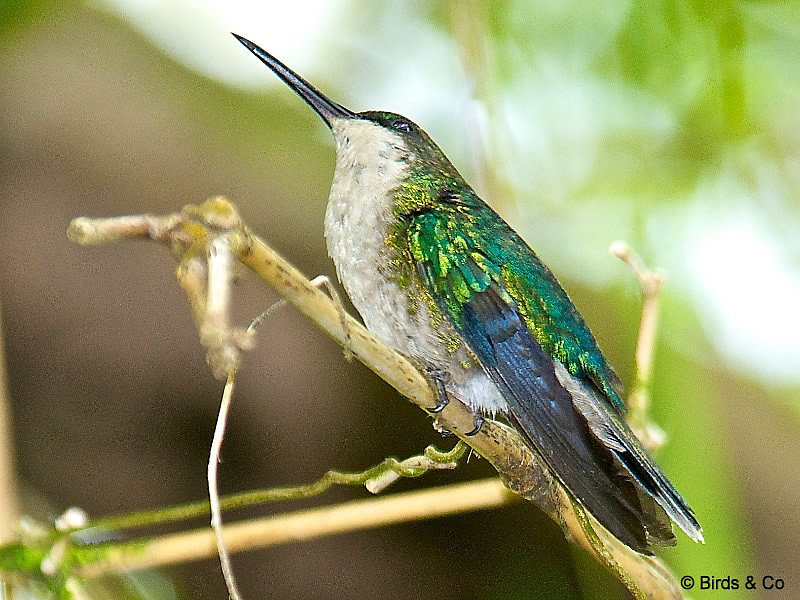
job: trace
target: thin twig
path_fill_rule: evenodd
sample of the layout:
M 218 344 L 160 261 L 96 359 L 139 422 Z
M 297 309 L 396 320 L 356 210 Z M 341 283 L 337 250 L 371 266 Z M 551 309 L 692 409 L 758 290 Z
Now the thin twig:
M 220 507 L 224 511 L 274 502 L 309 498 L 321 494 L 334 485 L 364 486 L 370 489 L 373 481 L 380 481 L 386 478 L 386 473 L 390 471 L 401 477 L 411 478 L 418 477 L 431 470 L 444 469 L 453 469 L 467 447 L 463 442 L 459 442 L 451 451 L 441 451 L 429 445 L 421 456 L 413 456 L 401 461 L 390 457 L 380 463 L 361 472 L 349 473 L 330 469 L 318 480 L 309 484 L 255 490 L 229 495 L 220 499 Z M 125 530 L 182 521 L 210 515 L 210 506 L 208 501 L 201 501 L 172 507 L 162 508 L 93 520 L 72 531 L 93 530 L 112 531 Z M 29 537 L 43 538 L 47 536 L 47 532 L 39 531 Z
M 207 473 L 211 515 L 211 525 L 214 535 L 223 575 L 231 600 L 241 600 L 241 596 L 236 583 L 228 550 L 226 546 L 222 528 L 222 511 L 219 498 L 217 479 L 217 468 L 226 427 L 227 416 L 229 412 L 237 369 L 234 367 L 230 372 L 224 388 L 210 452 Z
M 223 533 L 227 548 L 232 552 L 266 547 L 405 522 L 435 518 L 475 510 L 497 507 L 518 500 L 519 496 L 508 491 L 498 479 L 483 480 L 373 498 L 246 521 L 225 526 Z M 197 560 L 214 556 L 217 552 L 214 534 L 207 528 L 152 538 L 144 542 L 140 540 L 105 545 L 105 550 L 96 546 L 86 550 L 85 562 L 76 571 L 82 577 L 93 578 L 129 570 L 148 568 Z M 77 557 L 84 548 L 75 548 Z
M 666 433 L 647 418 L 650 400 L 649 392 L 656 338 L 660 292 L 664 277 L 661 271 L 647 269 L 639 257 L 625 242 L 615 241 L 609 248 L 610 253 L 624 261 L 634 273 L 642 293 L 642 303 L 641 316 L 635 354 L 635 369 L 634 382 L 627 400 L 628 411 L 627 416 L 628 423 L 646 448 L 653 450 L 663 445 L 666 439 Z
M 208 488 L 211 513 L 211 526 L 214 534 L 223 577 L 231 600 L 241 600 L 229 553 L 225 544 L 222 528 L 222 515 L 218 487 L 218 466 L 235 384 L 241 350 L 245 342 L 251 338 L 255 321 L 244 335 L 234 332 L 229 325 L 234 264 L 234 259 L 229 246 L 222 237 L 213 237 L 208 244 L 207 253 L 208 283 L 204 300 L 205 310 L 198 325 L 202 342 L 208 348 L 207 361 L 216 377 L 226 373 L 226 379 L 212 441 L 207 470 Z M 239 343 L 230 343 L 233 335 L 239 339 Z
M 210 452 L 207 472 L 211 517 L 211 526 L 214 533 L 223 576 L 231 600 L 242 600 L 235 578 L 229 553 L 226 547 L 222 527 L 222 515 L 218 487 L 218 466 L 238 368 L 238 355 L 229 358 L 237 363 L 230 368 L 224 388 Z M 216 240 L 211 245 L 209 256 L 209 274 L 208 295 L 205 302 L 206 312 L 204 323 L 200 327 L 201 331 L 227 332 L 230 306 L 230 276 L 233 269 L 230 248 Z M 345 312 L 337 293 L 326 276 L 321 275 L 310 282 L 317 286 L 325 286 L 339 309 L 343 327 L 345 327 Z M 252 321 L 246 332 L 250 337 L 272 312 L 284 305 L 285 300 L 272 305 Z M 345 356 L 349 361 L 353 358 L 346 345 Z M 400 477 L 395 471 L 385 471 L 395 478 Z M 371 488 L 368 482 L 367 488 L 374 493 L 375 483 Z M 384 475 L 386 482 L 383 486 L 390 484 Z
M 184 533 L 156 537 L 157 546 L 151 546 L 152 539 L 142 538 L 87 545 L 75 542 L 95 530 L 106 532 L 158 524 L 209 514 L 209 501 L 98 520 L 88 523 L 84 512 L 72 507 L 56 520 L 56 528 L 51 528 L 29 520 L 23 521 L 25 534 L 21 541 L 0 547 L 0 573 L 3 581 L 39 580 L 44 576 L 49 587 L 63 587 L 64 583 L 96 565 L 103 573 L 108 560 L 116 560 L 120 552 L 135 556 L 149 548 L 148 564 L 141 564 L 134 557 L 127 568 L 133 569 L 172 563 L 188 542 Z M 322 478 L 310 484 L 243 493 L 219 499 L 219 509 L 230 509 L 276 501 L 312 497 L 322 493 L 333 485 L 364 486 L 375 494 L 400 477 L 418 477 L 431 470 L 454 469 L 468 447 L 460 440 L 453 449 L 444 452 L 428 445 L 423 454 L 400 461 L 391 457 L 362 472 L 346 473 L 332 470 L 325 473 Z M 275 543 L 291 541 L 298 537 L 291 528 L 306 525 L 303 519 L 280 519 L 291 515 L 277 515 L 268 520 L 238 523 L 234 528 L 245 532 L 247 523 L 255 525 L 255 536 L 249 538 L 248 547 L 259 547 L 259 535 L 266 540 L 278 539 Z M 232 552 L 227 546 L 227 529 L 223 530 L 223 544 L 217 538 L 220 528 L 216 526 L 215 531 L 206 531 L 215 549 L 224 548 L 223 555 Z M 330 524 L 319 531 L 318 536 L 336 532 L 336 526 Z M 339 508 L 333 506 L 330 518 L 320 512 L 322 522 L 337 516 Z M 409 506 L 416 506 L 417 491 L 408 494 Z M 393 518 L 398 522 L 406 520 L 399 509 Z M 216 492 L 212 489 L 211 497 L 216 497 Z M 318 535 L 312 530 L 308 536 Z M 414 514 L 407 519 L 417 519 Z

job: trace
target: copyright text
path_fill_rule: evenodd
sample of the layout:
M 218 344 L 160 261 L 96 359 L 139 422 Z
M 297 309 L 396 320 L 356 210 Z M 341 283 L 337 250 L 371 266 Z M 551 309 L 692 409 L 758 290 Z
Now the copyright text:
M 736 590 L 740 589 L 751 590 L 784 590 L 786 587 L 786 583 L 782 577 L 768 575 L 761 577 L 749 575 L 744 578 L 738 578 L 730 576 L 722 577 L 703 575 L 696 578 L 690 575 L 684 575 L 680 580 L 682 588 L 688 590 L 692 589 L 707 590 Z

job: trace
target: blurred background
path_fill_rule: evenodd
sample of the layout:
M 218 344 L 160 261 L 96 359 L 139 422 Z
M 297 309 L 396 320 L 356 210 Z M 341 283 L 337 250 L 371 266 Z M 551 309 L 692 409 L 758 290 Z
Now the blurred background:
M 6 1 L 0 5 L 0 285 L 16 466 L 27 513 L 49 518 L 75 504 L 97 517 L 205 498 L 205 467 L 222 385 L 211 378 L 167 250 L 149 242 L 85 248 L 68 243 L 64 230 L 72 217 L 169 212 L 220 193 L 236 201 L 249 225 L 308 275 L 335 275 L 323 243 L 323 216 L 335 158 L 331 136 L 318 118 L 228 34 L 232 30 L 257 42 L 351 110 L 386 109 L 406 114 L 427 130 L 484 198 L 524 236 L 561 279 L 629 388 L 640 306 L 639 289 L 628 268 L 606 252 L 612 240 L 626 239 L 647 262 L 666 271 L 653 386 L 653 418 L 669 435 L 656 459 L 697 512 L 708 543 L 698 546 L 679 533 L 679 545 L 660 553 L 679 576 L 784 577 L 786 598 L 800 594 L 800 477 L 800 118 L 800 6 L 796 3 L 681 0 L 400 2 L 208 2 L 181 0 Z M 507 508 L 350 534 L 234 556 L 235 570 L 247 598 L 626 598 L 618 582 L 565 540 L 558 527 L 532 506 L 522 503 Z M 359 470 L 390 456 L 407 457 L 431 443 L 447 448 L 424 415 L 357 363 L 346 363 L 339 348 L 288 307 L 270 318 L 244 362 L 223 453 L 222 492 L 313 481 L 329 468 Z M 140 593 L 156 598 L 224 598 L 225 591 L 217 560 L 166 569 Z M 244 325 L 276 297 L 246 274 L 237 289 L 237 320 Z M 398 491 L 492 475 L 492 468 L 475 456 L 456 471 L 397 483 Z M 334 490 L 312 504 L 367 497 L 362 490 Z M 692 593 L 693 598 L 773 596 L 742 590 Z M 308 503 L 290 503 L 227 518 L 300 508 Z

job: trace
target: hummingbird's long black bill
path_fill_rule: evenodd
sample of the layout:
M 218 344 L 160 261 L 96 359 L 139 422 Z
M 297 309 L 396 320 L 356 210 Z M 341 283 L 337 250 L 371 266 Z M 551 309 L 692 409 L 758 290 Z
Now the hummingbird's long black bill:
M 325 122 L 330 127 L 333 118 L 345 118 L 349 119 L 360 118 L 357 114 L 329 99 L 296 73 L 270 54 L 254 43 L 232 32 L 232 35 L 250 51 L 303 99 Z

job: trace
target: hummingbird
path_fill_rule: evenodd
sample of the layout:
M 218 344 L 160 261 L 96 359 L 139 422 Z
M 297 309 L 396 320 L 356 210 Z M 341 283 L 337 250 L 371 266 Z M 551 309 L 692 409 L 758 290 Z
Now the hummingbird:
M 326 245 L 339 279 L 367 327 L 376 337 L 422 366 L 438 385 L 439 402 L 433 411 L 442 410 L 451 395 L 473 409 L 477 433 L 484 416 L 505 418 L 574 498 L 619 540 L 638 553 L 652 554 L 652 546 L 676 544 L 670 519 L 693 540 L 703 542 L 702 530 L 692 510 L 626 424 L 621 384 L 584 320 L 557 279 L 523 239 L 477 195 L 438 146 L 416 123 L 396 113 L 381 111 L 354 112 L 331 100 L 261 47 L 234 33 L 237 39 L 314 110 L 332 132 L 336 148 L 336 163 L 324 221 Z

